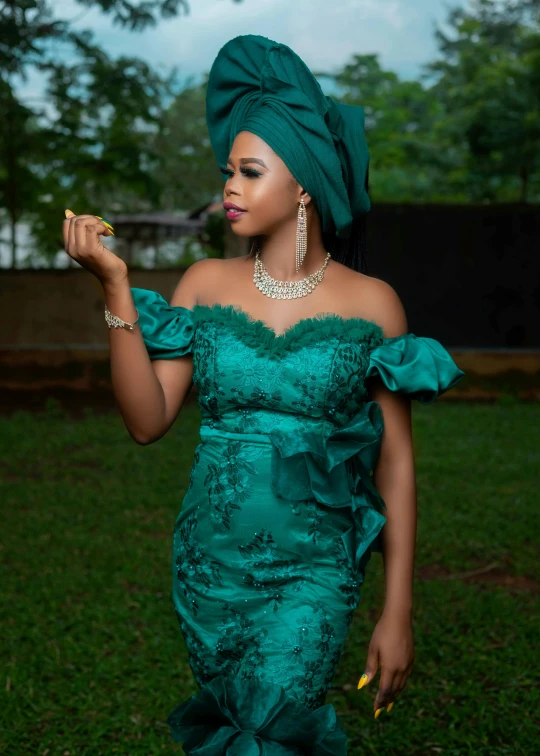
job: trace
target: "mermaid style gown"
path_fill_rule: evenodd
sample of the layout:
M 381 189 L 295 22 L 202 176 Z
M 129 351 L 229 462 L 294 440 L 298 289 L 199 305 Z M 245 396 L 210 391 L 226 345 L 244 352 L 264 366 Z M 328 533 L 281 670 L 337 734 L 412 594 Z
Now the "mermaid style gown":
M 155 290 L 131 288 L 149 358 L 170 359 L 190 353 L 202 420 L 188 487 L 174 526 L 172 598 L 199 691 L 178 705 L 167 718 L 174 740 L 183 744 L 184 753 L 200 756 L 289 756 L 304 754 L 340 756 L 347 753 L 347 738 L 331 703 L 322 705 L 336 670 L 372 551 L 381 551 L 380 532 L 385 523 L 385 504 L 371 480 L 380 449 L 383 421 L 380 404 L 368 400 L 365 379 L 377 373 L 389 390 L 403 392 L 427 405 L 465 376 L 439 341 L 411 333 L 386 339 L 379 324 L 360 318 L 343 318 L 331 313 L 301 320 L 281 335 L 233 305 L 172 306 Z

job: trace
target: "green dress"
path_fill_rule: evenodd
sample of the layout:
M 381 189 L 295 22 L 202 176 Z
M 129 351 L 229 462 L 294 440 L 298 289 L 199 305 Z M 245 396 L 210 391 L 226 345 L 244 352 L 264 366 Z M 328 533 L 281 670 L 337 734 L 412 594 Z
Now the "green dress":
M 323 703 L 340 658 L 372 551 L 381 551 L 379 534 L 385 523 L 385 505 L 371 478 L 379 453 L 384 421 L 379 403 L 367 399 L 366 378 L 378 374 L 389 390 L 403 392 L 427 405 L 465 376 L 439 341 L 410 333 L 386 339 L 379 324 L 360 318 L 344 318 L 331 313 L 301 320 L 281 335 L 234 305 L 171 306 L 157 291 L 131 288 L 149 358 L 169 359 L 191 353 L 202 421 L 188 488 L 175 524 L 172 560 L 172 598 L 199 692 L 180 703 L 167 718 L 174 740 L 183 744 L 184 753 L 200 756 L 289 756 L 304 754 L 340 756 L 347 753 L 347 737 L 332 705 Z

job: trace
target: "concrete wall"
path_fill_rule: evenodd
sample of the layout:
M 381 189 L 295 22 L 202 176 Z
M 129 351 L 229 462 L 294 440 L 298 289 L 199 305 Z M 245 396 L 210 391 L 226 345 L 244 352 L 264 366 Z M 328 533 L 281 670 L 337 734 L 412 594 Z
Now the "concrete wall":
M 108 347 L 108 327 L 104 318 L 104 299 L 102 286 L 93 275 L 79 267 L 75 269 L 55 270 L 0 270 L 0 349 L 11 348 L 25 349 L 32 348 L 49 349 L 56 346 L 65 350 L 71 345 L 80 348 Z M 168 301 L 184 271 L 176 269 L 130 271 L 130 283 L 132 287 L 151 288 L 160 292 Z
M 109 345 L 109 330 L 104 317 L 104 296 L 101 284 L 89 273 L 79 267 L 75 269 L 55 270 L 0 270 L 0 390 L 43 390 L 62 387 L 83 391 L 110 389 Z M 135 287 L 152 288 L 169 300 L 184 271 L 176 268 L 169 270 L 145 271 L 130 271 L 130 284 Z

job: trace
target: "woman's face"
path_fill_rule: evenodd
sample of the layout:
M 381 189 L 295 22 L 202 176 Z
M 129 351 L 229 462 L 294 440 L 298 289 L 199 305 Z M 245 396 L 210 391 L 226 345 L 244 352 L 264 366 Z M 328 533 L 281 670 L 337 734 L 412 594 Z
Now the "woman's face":
M 228 176 L 224 189 L 224 203 L 231 202 L 246 211 L 236 219 L 230 220 L 233 232 L 242 237 L 262 235 L 269 235 L 276 230 L 291 222 L 297 223 L 299 203 L 302 196 L 307 209 L 310 198 L 303 190 L 280 157 L 259 136 L 247 131 L 242 131 L 237 134 L 226 166 L 219 166 Z

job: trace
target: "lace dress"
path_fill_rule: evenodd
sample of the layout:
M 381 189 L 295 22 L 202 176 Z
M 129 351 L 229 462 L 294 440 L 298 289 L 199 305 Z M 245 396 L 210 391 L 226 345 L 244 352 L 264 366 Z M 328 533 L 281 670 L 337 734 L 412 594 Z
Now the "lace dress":
M 390 390 L 402 392 L 427 405 L 465 376 L 439 341 L 411 333 L 386 339 L 377 322 L 329 314 L 303 319 L 280 336 L 264 323 L 231 305 L 170 306 L 157 291 L 131 288 L 150 359 L 169 359 L 191 353 L 201 416 L 200 441 L 195 450 L 188 488 L 175 523 L 172 556 L 172 598 L 199 692 L 179 704 L 167 717 L 174 740 L 182 743 L 185 754 L 241 756 L 311 754 L 341 756 L 347 753 L 347 737 L 332 705 L 324 701 L 342 652 L 372 551 L 380 551 L 380 532 L 385 523 L 385 504 L 372 481 L 384 427 L 381 405 L 368 399 L 365 380 L 376 373 Z

